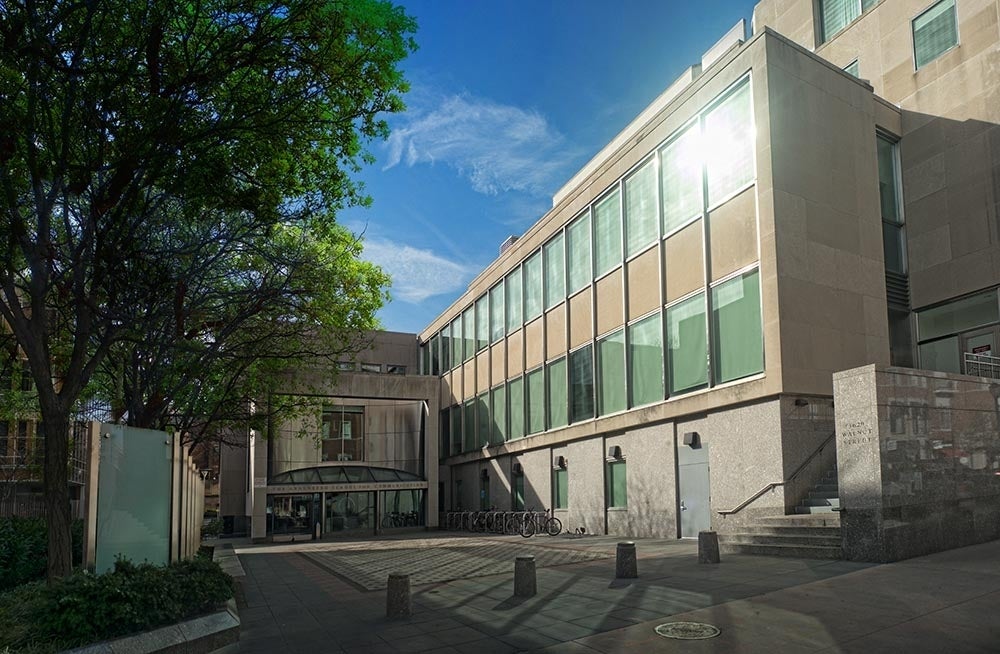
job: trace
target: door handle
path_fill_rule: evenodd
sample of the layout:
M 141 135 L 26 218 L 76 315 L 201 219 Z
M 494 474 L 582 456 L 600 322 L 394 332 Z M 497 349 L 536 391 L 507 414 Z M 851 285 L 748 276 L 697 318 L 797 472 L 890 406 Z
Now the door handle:
M 680 501 L 680 509 L 681 511 L 685 511 L 688 509 L 687 508 L 684 503 L 684 501 L 682 498 Z

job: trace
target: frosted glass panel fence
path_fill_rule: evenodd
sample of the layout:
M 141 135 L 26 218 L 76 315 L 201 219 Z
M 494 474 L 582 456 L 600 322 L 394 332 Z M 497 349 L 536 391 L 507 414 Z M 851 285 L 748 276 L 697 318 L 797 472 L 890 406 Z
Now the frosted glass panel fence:
M 92 437 L 86 493 L 87 531 L 85 560 L 98 574 L 110 570 L 119 556 L 137 563 L 147 562 L 159 565 L 195 555 L 199 547 L 204 505 L 204 483 L 190 456 L 180 444 L 180 437 L 163 432 L 109 424 L 91 423 Z

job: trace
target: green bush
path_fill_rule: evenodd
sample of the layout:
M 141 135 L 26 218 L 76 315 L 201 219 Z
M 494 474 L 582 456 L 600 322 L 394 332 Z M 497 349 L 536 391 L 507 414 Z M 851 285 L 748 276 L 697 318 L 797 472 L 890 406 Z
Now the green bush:
M 4 591 L 25 583 L 44 578 L 46 573 L 47 555 L 47 527 L 44 518 L 31 518 L 12 517 L 0 519 L 0 592 Z M 83 523 L 81 519 L 72 523 L 73 563 L 75 567 L 82 563 Z
M 113 570 L 105 574 L 95 575 L 82 571 L 48 588 L 40 583 L 23 586 L 0 597 L 0 648 L 7 646 L 16 651 L 45 644 L 62 649 L 113 638 L 170 624 L 213 610 L 232 596 L 232 579 L 213 561 L 201 558 L 174 563 L 168 566 L 138 565 L 120 559 Z

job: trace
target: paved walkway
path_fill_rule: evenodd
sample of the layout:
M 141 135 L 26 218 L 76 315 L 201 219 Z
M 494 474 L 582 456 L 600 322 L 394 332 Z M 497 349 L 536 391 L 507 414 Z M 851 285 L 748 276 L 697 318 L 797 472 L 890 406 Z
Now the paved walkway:
M 637 540 L 639 580 L 613 580 L 616 537 L 486 538 L 421 534 L 419 538 L 345 543 L 303 543 L 263 546 L 238 545 L 235 549 L 246 572 L 240 600 L 243 626 L 240 644 L 219 650 L 220 654 L 363 652 L 496 652 L 543 651 L 551 653 L 638 652 L 1000 652 L 1000 541 L 883 566 L 728 554 L 718 566 L 698 565 L 694 543 L 672 540 Z M 365 590 L 376 576 L 431 559 L 431 552 L 452 563 L 439 566 L 435 576 L 451 578 L 413 587 L 414 616 L 406 621 L 385 620 L 385 590 Z M 540 554 L 555 564 L 537 569 L 538 596 L 524 600 L 512 597 L 513 553 Z M 714 639 L 695 641 L 668 640 L 654 633 L 656 625 L 676 621 L 709 622 L 722 632 Z M 505 573 L 484 575 L 504 557 L 509 561 Z

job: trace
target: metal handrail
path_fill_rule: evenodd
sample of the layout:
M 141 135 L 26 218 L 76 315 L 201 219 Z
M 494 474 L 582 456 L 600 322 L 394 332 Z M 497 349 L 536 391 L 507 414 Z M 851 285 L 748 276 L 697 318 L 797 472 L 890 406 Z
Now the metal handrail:
M 996 379 L 1000 378 L 1000 358 L 989 355 L 964 352 L 963 363 L 964 373 L 973 376 L 984 377 Z
M 787 479 L 779 482 L 772 482 L 766 485 L 733 509 L 729 510 L 718 511 L 717 513 L 722 516 L 731 515 L 737 513 L 766 493 L 776 488 L 786 485 L 795 479 L 798 475 L 815 457 L 819 455 L 836 435 L 836 431 L 827 437 L 791 474 Z

